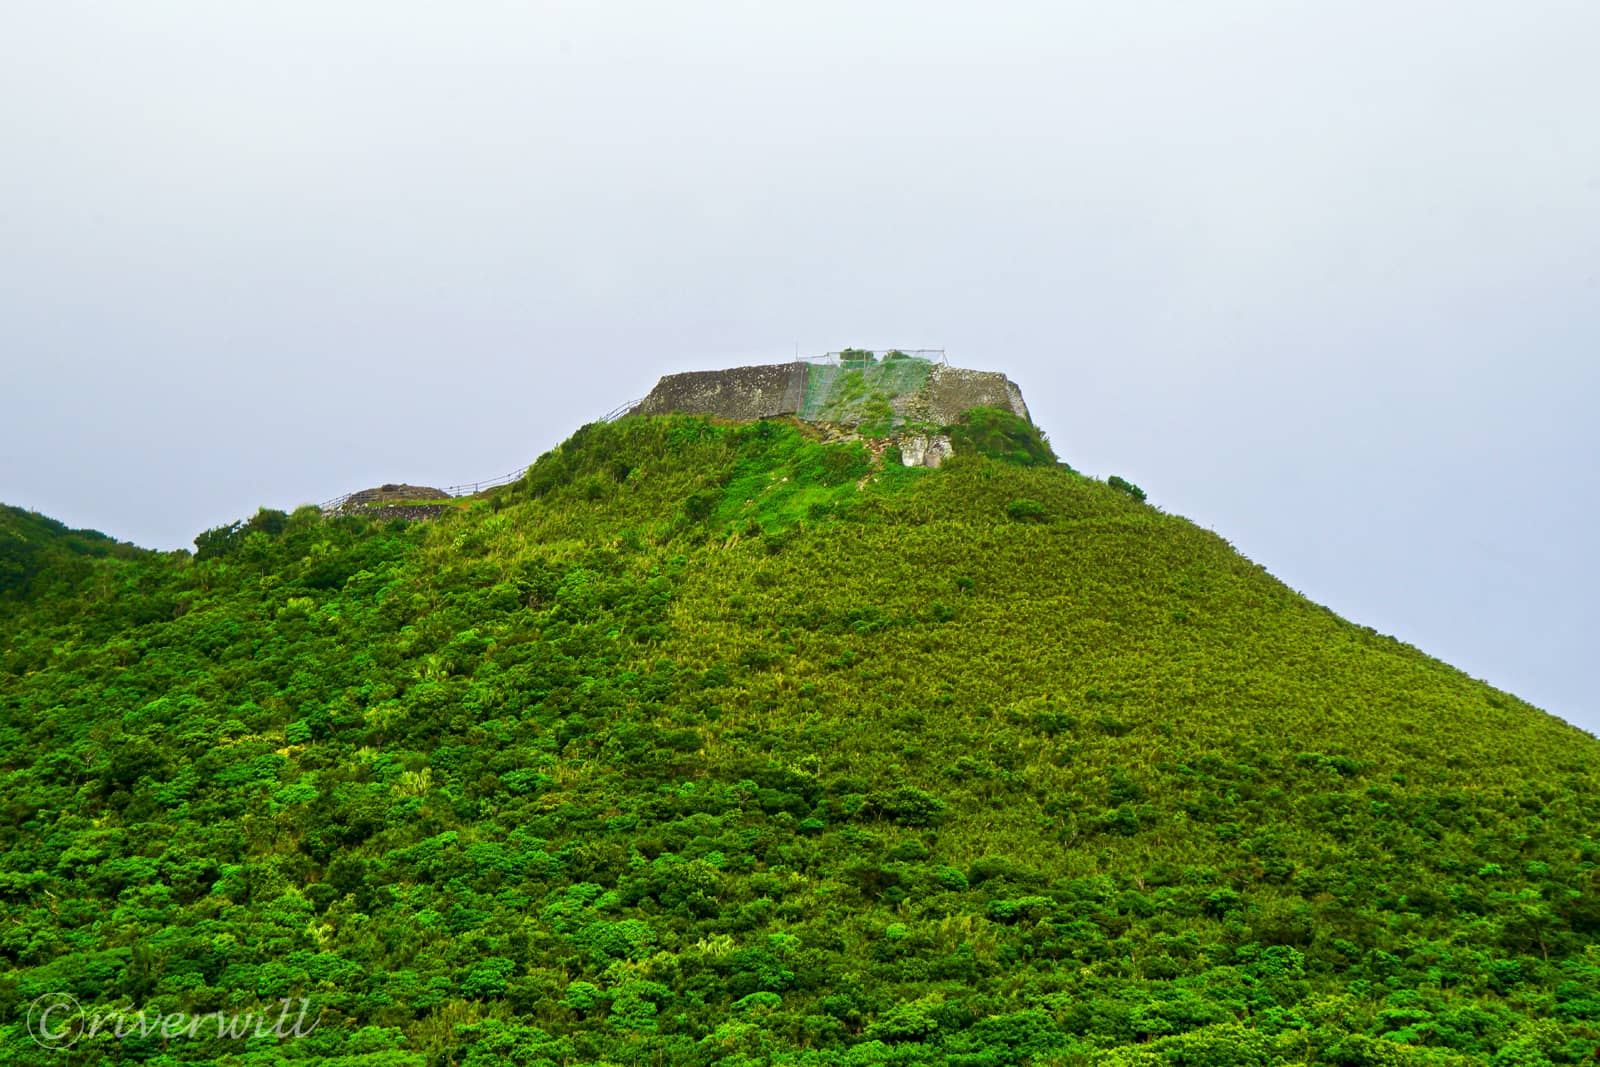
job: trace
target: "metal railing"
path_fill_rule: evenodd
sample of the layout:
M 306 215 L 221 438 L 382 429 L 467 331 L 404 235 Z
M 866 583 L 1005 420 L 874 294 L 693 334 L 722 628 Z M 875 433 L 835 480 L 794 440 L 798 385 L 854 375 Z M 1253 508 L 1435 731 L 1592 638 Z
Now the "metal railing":
M 873 349 L 853 348 L 845 350 L 827 352 L 820 356 L 812 357 L 795 357 L 800 361 L 820 361 L 830 363 L 853 362 L 865 362 L 858 357 L 862 353 L 867 353 L 874 361 L 882 362 L 891 355 L 897 357 L 911 357 L 948 365 L 946 350 L 942 348 L 914 349 L 906 348 L 893 348 Z
M 438 490 L 453 498 L 470 496 L 487 489 L 507 485 L 520 479 L 526 471 L 526 466 L 494 478 L 448 486 Z M 316 506 L 323 512 L 338 511 L 354 497 L 370 490 L 363 490 L 335 497 Z
M 620 406 L 602 417 L 601 421 L 608 423 L 613 422 L 626 415 L 635 408 L 643 403 L 644 397 L 630 402 Z

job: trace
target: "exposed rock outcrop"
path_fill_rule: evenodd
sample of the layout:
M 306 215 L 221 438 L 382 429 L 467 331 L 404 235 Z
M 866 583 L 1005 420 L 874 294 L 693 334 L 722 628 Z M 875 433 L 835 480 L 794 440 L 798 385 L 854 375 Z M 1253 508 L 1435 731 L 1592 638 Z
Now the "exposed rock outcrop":
M 904 466 L 938 468 L 944 459 L 954 454 L 953 444 L 949 436 L 944 434 L 932 435 L 911 434 L 899 436 L 898 442 Z

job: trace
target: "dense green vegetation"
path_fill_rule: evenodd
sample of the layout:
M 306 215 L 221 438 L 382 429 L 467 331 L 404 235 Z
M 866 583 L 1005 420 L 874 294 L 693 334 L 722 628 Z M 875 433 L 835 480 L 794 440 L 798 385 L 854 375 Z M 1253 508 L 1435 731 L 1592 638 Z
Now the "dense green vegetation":
M 1042 433 L 1029 421 L 1009 411 L 996 408 L 979 407 L 969 410 L 960 422 L 943 429 L 949 434 L 958 453 L 976 453 L 1020 465 L 1052 465 L 1059 462 Z M 1127 485 L 1119 478 L 1113 475 L 1110 485 Z
M 959 454 L 936 472 L 875 465 L 863 444 L 823 445 L 787 422 L 728 425 L 677 416 L 586 427 L 493 499 L 422 525 L 271 512 L 208 539 L 205 555 L 81 551 L 57 528 L 28 557 L 50 561 L 0 599 L 0 723 L 6 755 L 0 826 L 0 1034 L 6 1063 L 695 1064 L 1543 1064 L 1585 1061 L 1600 1040 L 1600 744 L 1584 733 L 1298 596 L 1208 532 L 1053 462 L 1011 426 L 976 423 L 966 436 L 995 455 Z M 30 1000 L 61 990 L 94 1004 L 207 1013 L 308 996 L 322 1024 L 299 1042 L 87 1038 L 70 1052 L 36 1049 L 21 1023 Z
M 53 589 L 68 590 L 91 572 L 93 560 L 109 557 L 135 559 L 147 554 L 134 546 L 116 541 L 97 531 L 70 529 L 58 521 L 17 507 L 0 505 L 0 597 L 10 593 L 14 599 L 30 593 L 43 595 Z

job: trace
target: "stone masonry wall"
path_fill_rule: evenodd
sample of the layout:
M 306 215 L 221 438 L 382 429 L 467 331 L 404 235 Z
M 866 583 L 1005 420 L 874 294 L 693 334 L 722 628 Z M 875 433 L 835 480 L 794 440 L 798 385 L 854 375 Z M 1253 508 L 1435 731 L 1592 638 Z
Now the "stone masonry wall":
M 934 369 L 920 393 L 925 398 L 932 422 L 943 424 L 955 422 L 966 411 L 974 407 L 991 407 L 1007 410 L 1025 419 L 1032 421 L 1019 388 L 1002 373 L 943 366 Z
M 673 374 L 662 377 L 652 391 L 631 413 L 660 414 L 672 413 L 710 415 L 733 420 L 749 420 L 800 413 L 806 402 L 808 377 L 814 370 L 801 362 Z M 956 422 L 965 411 L 978 406 L 996 407 L 1030 419 L 1020 389 L 1002 373 L 935 365 L 920 388 L 888 398 L 897 420 L 940 425 Z M 842 421 L 836 414 L 830 421 Z
M 744 367 L 718 371 L 688 372 L 663 376 L 652 391 L 632 412 L 636 414 L 665 414 L 672 413 L 710 415 L 736 420 L 750 420 L 797 413 L 804 398 L 806 382 L 806 364 L 796 363 Z

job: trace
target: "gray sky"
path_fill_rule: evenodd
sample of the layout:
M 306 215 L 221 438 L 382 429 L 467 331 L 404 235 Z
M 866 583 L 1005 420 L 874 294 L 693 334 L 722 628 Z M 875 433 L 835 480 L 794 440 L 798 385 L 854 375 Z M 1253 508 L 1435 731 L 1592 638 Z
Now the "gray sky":
M 1196 519 L 1311 597 L 1597 731 L 1600 708 L 1588 661 L 1600 635 L 1600 587 L 1594 555 L 1600 432 L 1589 410 L 1600 395 L 1600 8 L 1593 0 L 1363 4 L 1213 3 L 436 3 L 9 0 L 0 10 L 0 499 L 163 549 L 264 505 L 291 506 L 388 480 L 447 485 L 509 472 L 671 371 L 767 361 L 844 346 L 945 346 L 956 364 L 1008 371 L 1064 458 L 1087 473 L 1130 477 L 1164 508 Z

